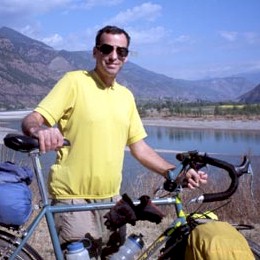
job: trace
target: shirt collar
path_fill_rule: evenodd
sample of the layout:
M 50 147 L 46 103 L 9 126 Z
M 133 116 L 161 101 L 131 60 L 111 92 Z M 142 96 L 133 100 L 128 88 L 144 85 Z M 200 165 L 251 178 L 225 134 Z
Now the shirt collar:
M 102 89 L 114 89 L 116 85 L 116 81 L 114 80 L 111 86 L 107 87 L 107 85 L 105 85 L 105 84 L 99 76 L 93 69 L 91 72 L 90 70 L 90 73 L 91 75 L 98 84 Z

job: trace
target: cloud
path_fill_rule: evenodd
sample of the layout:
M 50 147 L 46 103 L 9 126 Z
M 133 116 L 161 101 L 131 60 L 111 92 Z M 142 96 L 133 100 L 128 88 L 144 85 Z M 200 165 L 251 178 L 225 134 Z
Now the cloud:
M 60 35 L 56 33 L 48 37 L 42 39 L 42 41 L 46 43 L 47 45 L 54 46 L 59 46 L 62 42 L 63 44 L 63 37 Z
M 143 44 L 147 44 L 156 43 L 162 41 L 167 34 L 167 32 L 165 28 L 160 26 L 156 26 L 158 27 L 153 27 L 148 29 L 138 30 L 134 28 L 130 28 L 126 29 L 128 30 L 135 45 Z
M 32 24 L 36 23 L 35 21 L 35 17 L 40 14 L 41 15 L 50 11 L 58 9 L 67 8 L 72 0 L 53 0 L 49 1 L 41 0 L 33 0 L 35 1 L 27 0 L 1 0 L 0 9 L 0 26 L 2 25 L 11 27 L 15 28 L 24 26 L 27 24 Z
M 237 40 L 238 33 L 233 31 L 220 31 L 219 34 L 221 37 L 230 42 L 233 42 Z
M 220 36 L 229 42 L 236 42 L 250 44 L 256 44 L 260 43 L 260 34 L 255 32 L 243 32 L 225 31 L 220 31 L 219 34 Z
M 107 23 L 114 24 L 122 25 L 126 25 L 132 22 L 138 21 L 139 20 L 154 21 L 161 13 L 161 6 L 157 4 L 153 4 L 149 2 L 145 3 L 141 4 L 143 5 L 136 6 L 131 9 L 128 9 L 117 14 L 114 18 L 110 19 Z
M 26 25 L 19 30 L 22 34 L 27 35 L 29 37 L 33 38 L 37 37 L 39 30 L 40 32 L 40 28 L 41 26 L 37 23 L 36 22 L 33 26 L 29 25 Z
M 256 44 L 260 43 L 260 37 L 259 33 L 251 32 L 246 32 L 242 34 L 242 35 L 246 41 L 247 42 L 250 44 Z
M 32 14 L 37 13 L 43 13 L 55 8 L 60 7 L 64 7 L 72 1 L 70 0 L 51 0 L 53 1 L 37 0 L 32 1 L 30 0 L 3 0 L 1 1 L 0 10 L 0 14 L 5 14 L 9 13 L 10 14 L 19 14 L 17 13 L 23 14 L 23 12 Z
M 65 13 L 72 9 L 90 9 L 97 6 L 110 6 L 120 4 L 123 0 L 93 0 L 53 0 L 49 1 L 43 0 L 1 0 L 0 9 L 0 15 L 12 15 L 18 14 L 22 16 L 29 15 L 33 16 L 39 14 L 45 13 L 52 10 L 57 9 L 63 10 Z
M 71 32 L 71 33 L 65 35 L 61 35 L 57 33 L 44 38 L 40 37 L 36 38 L 40 41 L 41 41 L 57 50 L 61 50 L 62 49 L 70 51 L 79 51 L 92 50 L 97 29 L 89 28 L 86 29 L 82 31 L 80 31 Z
M 114 6 L 119 4 L 123 2 L 123 0 L 89 0 L 82 1 L 82 0 L 75 1 L 71 0 L 71 4 L 70 8 L 73 9 L 90 9 L 99 6 Z
M 38 15 L 42 15 L 56 11 L 58 11 L 62 14 L 68 14 L 76 10 L 88 9 L 88 10 L 97 6 L 107 6 L 116 5 L 120 4 L 123 0 L 82 0 L 53 0 L 49 1 L 43 0 L 1 0 L 0 9 L 0 26 L 7 26 L 12 28 L 30 37 L 42 40 L 40 34 L 44 28 L 42 28 L 41 24 L 40 19 L 37 18 Z M 49 36 L 48 38 L 44 38 L 44 40 L 50 38 L 50 39 L 54 36 Z
M 42 30 L 41 25 L 36 23 L 33 26 L 27 25 L 21 28 L 19 31 L 23 34 L 27 36 L 42 42 L 56 49 L 78 50 L 82 50 L 79 48 L 84 46 L 82 46 L 82 40 L 81 42 L 82 37 L 85 37 L 83 32 L 79 33 L 74 33 L 64 36 L 58 33 L 51 34 L 44 37 L 41 33 Z M 87 48 L 86 47 L 85 44 L 83 49 Z
M 229 77 L 232 75 L 237 75 L 241 73 L 242 72 L 247 73 L 252 72 L 259 71 L 260 67 L 260 60 L 257 60 L 253 61 L 247 61 L 238 63 L 236 62 L 230 62 L 228 63 L 223 66 L 223 64 L 207 64 L 207 66 L 198 66 L 195 70 L 194 67 L 190 68 L 182 68 L 178 71 L 178 68 L 175 69 L 179 72 L 178 76 L 181 78 L 192 79 L 194 79 L 193 80 L 205 78 L 224 77 Z
M 174 42 L 179 43 L 188 43 L 186 42 L 190 43 L 191 41 L 191 37 L 188 35 L 181 35 L 177 37 L 174 41 Z

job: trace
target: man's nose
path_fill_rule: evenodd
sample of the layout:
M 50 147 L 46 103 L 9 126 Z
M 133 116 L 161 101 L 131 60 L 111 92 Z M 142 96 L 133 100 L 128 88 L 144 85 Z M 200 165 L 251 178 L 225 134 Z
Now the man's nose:
M 118 54 L 117 53 L 116 48 L 113 48 L 113 50 L 110 54 L 110 57 L 113 59 L 117 59 L 118 58 Z

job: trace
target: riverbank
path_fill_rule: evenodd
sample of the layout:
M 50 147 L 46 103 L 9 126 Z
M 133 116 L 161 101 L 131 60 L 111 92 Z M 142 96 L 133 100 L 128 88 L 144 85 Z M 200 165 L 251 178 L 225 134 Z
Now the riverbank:
M 260 121 L 259 119 L 255 120 L 251 119 L 235 119 L 213 118 L 173 118 L 169 119 L 153 118 L 143 118 L 142 120 L 144 124 L 144 125 L 151 126 L 160 126 L 180 128 L 203 129 L 210 129 L 243 130 L 254 130 L 252 131 L 260 130 Z
M 17 120 L 21 119 L 27 115 L 27 114 L 31 112 L 31 110 L 23 110 L 19 111 L 1 111 L 0 114 L 0 119 L 1 121 L 8 120 Z
M 222 118 L 214 117 L 197 117 L 199 118 L 183 117 L 161 118 L 149 117 L 151 118 L 142 118 L 144 125 L 156 126 L 160 126 L 180 128 L 187 128 L 216 129 L 220 129 L 235 130 L 233 129 L 242 130 L 260 130 L 260 118 L 244 118 L 238 117 L 228 118 L 220 117 Z M 0 121 L 2 122 L 12 120 L 17 120 L 21 119 L 32 111 L 26 110 L 28 111 L 6 111 L 0 112 Z M 0 129 L 3 128 L 0 123 Z

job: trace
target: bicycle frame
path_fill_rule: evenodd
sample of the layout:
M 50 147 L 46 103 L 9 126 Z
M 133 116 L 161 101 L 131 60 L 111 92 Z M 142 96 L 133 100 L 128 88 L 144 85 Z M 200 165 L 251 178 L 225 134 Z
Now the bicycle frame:
M 115 204 L 115 202 L 95 203 L 80 205 L 67 205 L 65 206 L 61 205 L 53 206 L 55 205 L 50 205 L 47 192 L 42 170 L 40 159 L 40 153 L 38 149 L 36 149 L 28 153 L 31 158 L 39 189 L 40 194 L 42 201 L 42 207 L 40 211 L 28 227 L 23 235 L 23 238 L 19 241 L 19 245 L 10 257 L 9 259 L 12 260 L 17 256 L 29 239 L 34 232 L 36 228 L 39 224 L 43 217 L 45 216 L 47 225 L 50 235 L 56 259 L 63 259 L 63 253 L 61 249 L 57 232 L 55 227 L 54 216 L 55 213 L 60 213 L 78 211 L 87 211 L 111 209 Z M 153 199 L 152 202 L 157 205 L 167 205 L 176 203 L 176 198 L 171 198 Z M 132 202 L 137 205 L 141 202 L 136 200 Z M 153 252 L 155 251 L 150 249 L 149 251 Z M 141 259 L 147 259 L 146 257 Z

